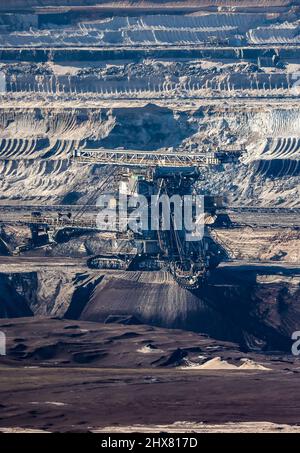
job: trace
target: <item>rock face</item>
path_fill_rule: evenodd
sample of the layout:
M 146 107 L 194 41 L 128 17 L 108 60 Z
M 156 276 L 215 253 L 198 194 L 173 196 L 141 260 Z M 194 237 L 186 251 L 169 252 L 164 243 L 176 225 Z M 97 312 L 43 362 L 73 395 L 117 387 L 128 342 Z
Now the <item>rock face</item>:
M 35 290 L 31 275 L 24 274 L 21 276 L 15 276 L 3 274 L 0 274 L 0 318 L 24 317 L 33 315 L 30 305 L 31 294 Z
M 90 275 L 83 273 L 78 274 L 67 270 L 43 270 L 35 272 L 0 273 L 1 295 L 1 303 L 0 308 L 1 317 L 7 318 L 25 316 L 57 316 L 62 317 L 66 314 L 76 319 L 83 307 L 87 302 L 90 293 L 92 289 L 99 281 L 102 277 Z

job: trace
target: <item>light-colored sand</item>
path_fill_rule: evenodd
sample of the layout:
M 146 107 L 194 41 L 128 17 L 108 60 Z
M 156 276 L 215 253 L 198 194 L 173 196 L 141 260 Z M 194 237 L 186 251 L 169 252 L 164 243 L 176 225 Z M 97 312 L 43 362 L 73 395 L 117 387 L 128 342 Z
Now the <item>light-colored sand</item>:
M 43 404 L 47 405 L 51 405 L 60 407 L 61 406 L 65 406 L 66 404 L 62 402 L 52 401 L 45 401 L 44 403 L 42 402 L 33 402 L 30 404 L 39 405 Z
M 262 370 L 271 371 L 271 368 L 266 367 L 260 364 L 249 359 L 242 359 L 243 363 L 239 368 L 239 369 L 246 370 Z
M 57 64 L 50 62 L 49 61 L 48 66 L 51 68 L 55 74 L 56 75 L 76 75 L 77 73 L 80 69 L 80 67 L 73 66 L 69 65 Z
M 175 422 L 174 424 L 168 425 L 143 425 L 121 426 L 109 426 L 102 428 L 91 429 L 93 433 L 129 433 L 133 432 L 148 433 L 157 433 L 161 432 L 174 433 L 300 433 L 300 425 L 277 424 L 268 422 L 243 422 L 220 424 L 210 424 L 186 422 Z M 41 430 L 32 428 L 12 427 L 2 427 L 0 430 L 1 433 L 49 433 L 50 431 Z
M 193 363 L 189 363 L 188 365 L 180 367 L 180 369 L 187 370 L 237 370 L 235 371 L 244 370 L 263 370 L 267 371 L 271 369 L 249 359 L 242 359 L 242 365 L 238 366 L 232 364 L 225 360 L 222 360 L 221 357 L 216 357 L 210 360 L 209 360 L 202 364 Z
M 33 429 L 18 427 L 2 427 L 0 430 L 1 433 L 36 433 L 49 433 L 49 431 L 41 430 L 37 429 Z
M 203 364 L 200 365 L 196 364 L 190 364 L 186 366 L 181 367 L 181 369 L 202 370 L 208 369 L 209 370 L 229 369 L 236 370 L 239 368 L 238 367 L 224 360 L 223 361 L 220 357 L 216 357 L 210 360 L 209 360 Z
M 151 347 L 151 345 L 146 345 L 142 347 L 138 349 L 137 348 L 137 352 L 145 354 L 161 353 L 164 352 L 160 349 Z
M 300 426 L 298 425 L 277 424 L 268 422 L 244 422 L 220 424 L 221 425 L 215 424 L 193 423 L 187 422 L 177 422 L 170 425 L 144 425 L 122 426 L 117 427 L 113 426 L 106 427 L 93 430 L 93 432 L 98 432 L 115 433 L 119 432 L 124 433 L 136 432 L 147 433 L 163 432 L 174 433 L 220 433 L 300 433 Z

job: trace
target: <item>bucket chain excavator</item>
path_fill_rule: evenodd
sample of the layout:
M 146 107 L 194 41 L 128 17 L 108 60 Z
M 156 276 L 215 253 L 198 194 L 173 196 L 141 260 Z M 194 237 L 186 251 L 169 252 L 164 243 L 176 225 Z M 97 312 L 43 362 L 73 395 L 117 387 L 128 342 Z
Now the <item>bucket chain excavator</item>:
M 140 227 L 138 231 L 129 229 L 116 234 L 115 251 L 107 255 L 99 255 L 88 259 L 88 265 L 93 268 L 102 268 L 137 270 L 152 270 L 167 269 L 181 286 L 190 289 L 196 289 L 203 283 L 209 272 L 219 264 L 223 257 L 219 247 L 210 236 L 206 222 L 210 223 L 217 218 L 217 209 L 221 207 L 221 197 L 204 196 L 202 200 L 202 211 L 203 233 L 198 238 L 188 239 L 191 232 L 186 229 L 185 210 L 182 209 L 183 218 L 181 229 L 176 227 L 175 207 L 171 202 L 168 206 L 170 218 L 168 231 L 163 227 L 164 221 L 164 214 L 161 209 L 156 210 L 158 229 L 149 229 L 153 217 L 153 196 L 159 204 L 165 195 L 169 201 L 174 196 L 179 196 L 181 200 L 188 196 L 192 204 L 191 211 L 196 225 L 196 198 L 195 184 L 201 177 L 201 168 L 235 161 L 240 155 L 240 150 L 226 150 L 213 153 L 183 153 L 164 151 L 146 151 L 124 150 L 90 149 L 75 149 L 71 158 L 78 163 L 93 165 L 112 165 L 116 168 L 125 167 L 126 173 L 121 177 L 127 188 L 127 196 L 143 196 L 147 201 L 147 228 Z M 132 245 L 132 249 L 125 253 L 121 252 L 121 244 L 127 239 Z

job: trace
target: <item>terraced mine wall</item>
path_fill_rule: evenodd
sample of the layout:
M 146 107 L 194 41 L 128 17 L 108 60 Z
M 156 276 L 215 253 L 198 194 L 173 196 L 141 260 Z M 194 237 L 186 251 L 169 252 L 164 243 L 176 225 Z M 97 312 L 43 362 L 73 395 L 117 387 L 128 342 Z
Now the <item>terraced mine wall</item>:
M 95 75 L 58 76 L 46 75 L 39 77 L 31 75 L 18 76 L 17 81 L 14 76 L 6 76 L 6 93 L 28 93 L 32 92 L 39 93 L 57 94 L 60 89 L 60 93 L 73 95 L 77 93 L 83 94 L 96 93 L 104 97 L 109 94 L 111 98 L 131 96 L 160 98 L 171 93 L 171 89 L 180 91 L 187 97 L 201 97 L 201 90 L 213 89 L 214 88 L 219 90 L 221 95 L 227 95 L 232 89 L 239 90 L 243 93 L 247 90 L 250 92 L 256 90 L 258 94 L 272 97 L 277 90 L 290 90 L 293 82 L 285 73 L 271 74 L 260 73 L 256 74 L 246 74 L 228 74 L 225 79 L 221 82 L 216 78 L 211 78 L 210 75 L 203 75 L 200 81 L 196 74 L 190 77 L 188 82 L 184 86 L 180 82 L 180 78 L 173 76 L 172 81 L 166 84 L 165 79 L 165 74 L 155 74 L 143 77 L 133 77 L 129 80 L 124 76 L 99 80 L 99 76 Z M 289 97 L 295 97 L 291 91 Z
M 101 5 L 98 0 L 12 0 L 9 5 L 10 10 L 16 11 L 21 9 L 25 10 L 34 10 L 36 7 L 43 11 L 44 8 L 51 12 L 63 7 L 67 7 L 72 10 L 76 10 L 79 7 L 85 9 L 89 8 L 95 10 L 107 10 L 111 12 L 117 8 L 119 13 L 119 11 L 123 12 L 123 7 L 126 12 L 131 9 L 138 11 L 158 9 L 160 11 L 172 9 L 180 9 L 185 12 L 190 9 L 218 11 L 219 8 L 234 8 L 239 11 L 245 8 L 253 10 L 274 9 L 282 10 L 297 4 L 297 0 L 263 0 L 257 6 L 253 6 L 253 1 L 249 0 L 191 0 L 187 2 L 180 0 L 163 0 L 159 1 L 151 0 L 142 0 L 134 2 L 126 0 L 119 2 L 108 0 L 101 1 Z M 7 5 L 1 5 L 0 9 L 8 9 Z
M 153 151 L 165 147 L 178 148 L 185 152 L 190 152 L 191 147 L 202 147 L 209 149 L 215 149 L 225 141 L 236 143 L 237 149 L 243 142 L 248 150 L 238 164 L 225 164 L 213 169 L 203 169 L 204 180 L 199 183 L 199 190 L 206 190 L 215 194 L 224 190 L 231 192 L 231 202 L 238 205 L 263 203 L 270 206 L 299 206 L 298 190 L 300 141 L 299 140 L 299 110 L 296 106 L 291 109 L 279 106 L 270 110 L 255 107 L 246 111 L 242 106 L 227 108 L 211 106 L 201 107 L 191 110 L 179 110 L 149 103 L 138 107 L 88 109 L 84 108 L 74 109 L 0 109 L 0 167 L 3 177 L 0 183 L 3 199 L 18 199 L 21 193 L 28 200 L 48 200 L 52 205 L 54 200 L 60 203 L 75 194 L 75 199 L 83 203 L 87 201 L 90 193 L 97 188 L 106 169 L 96 165 L 88 166 L 77 165 L 71 158 L 72 151 L 85 143 L 92 147 L 136 149 Z
M 299 48 L 287 47 L 275 47 L 271 49 L 257 48 L 238 47 L 236 48 L 198 48 L 200 49 L 188 48 L 163 48 L 159 49 L 155 48 L 150 49 L 146 48 L 135 49 L 129 48 L 104 49 L 80 48 L 66 48 L 62 49 L 56 48 L 0 48 L 0 58 L 4 61 L 15 61 L 44 62 L 51 61 L 55 62 L 78 61 L 106 61 L 133 60 L 138 61 L 146 58 L 173 59 L 216 59 L 232 61 L 242 61 L 246 59 L 250 61 L 257 62 L 258 59 L 266 56 L 271 57 L 274 55 L 286 60 L 299 60 L 300 56 L 300 52 Z

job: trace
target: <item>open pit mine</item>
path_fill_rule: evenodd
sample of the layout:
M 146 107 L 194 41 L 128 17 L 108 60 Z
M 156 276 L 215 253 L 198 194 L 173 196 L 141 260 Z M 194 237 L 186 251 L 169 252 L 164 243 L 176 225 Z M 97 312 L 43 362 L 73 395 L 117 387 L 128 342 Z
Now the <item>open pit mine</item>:
M 0 3 L 0 337 L 5 339 L 0 358 L 0 431 L 68 431 L 135 430 L 169 431 L 300 431 L 299 359 L 292 347 L 300 330 L 300 5 L 298 0 L 208 0 L 172 1 L 14 0 Z M 174 204 L 168 204 L 169 228 L 165 228 L 161 199 L 189 198 L 192 219 L 197 223 L 197 202 L 201 200 L 202 235 L 195 238 L 185 223 L 177 228 Z M 137 200 L 127 210 L 127 221 L 143 198 L 148 203 L 135 227 L 122 228 L 120 193 L 128 200 Z M 107 218 L 98 222 L 104 208 Z M 180 206 L 184 221 L 188 213 Z

